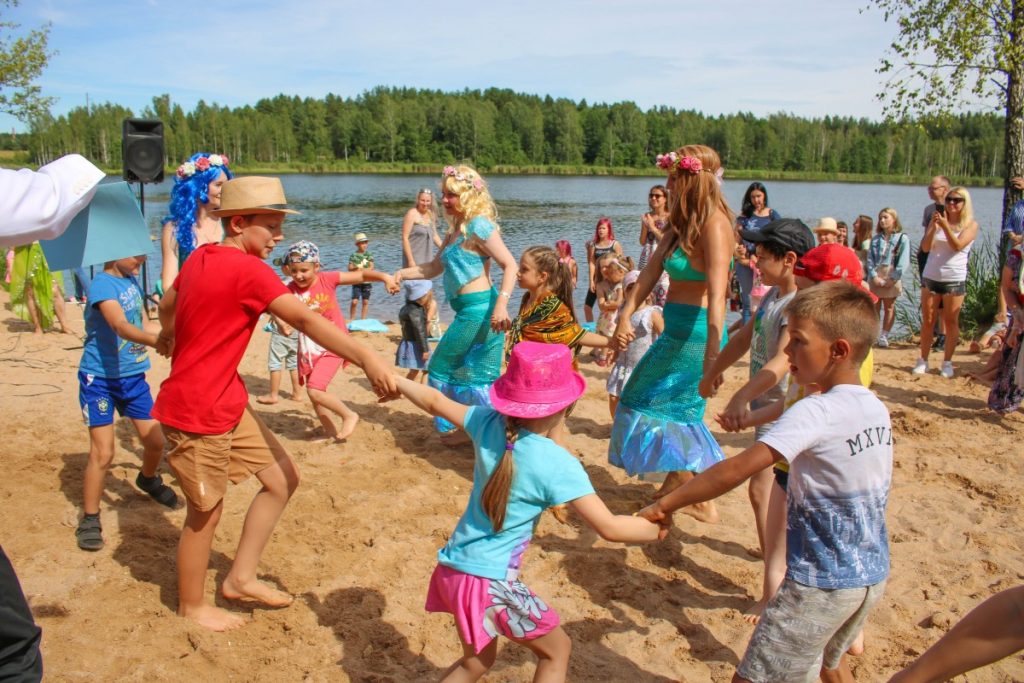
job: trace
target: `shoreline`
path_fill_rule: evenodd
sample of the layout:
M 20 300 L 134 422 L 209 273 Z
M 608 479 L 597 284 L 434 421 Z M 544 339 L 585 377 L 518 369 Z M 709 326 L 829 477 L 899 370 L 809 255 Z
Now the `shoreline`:
M 265 163 L 253 164 L 231 164 L 235 174 L 248 175 L 439 175 L 445 163 L 414 162 L 402 163 L 353 163 L 338 160 L 330 163 L 315 163 L 295 162 L 276 164 Z M 734 180 L 786 181 L 828 183 L 911 185 L 928 185 L 931 175 L 914 176 L 850 173 L 835 173 L 755 169 L 727 169 L 725 179 Z M 616 167 L 577 165 L 507 165 L 479 166 L 480 172 L 488 175 L 590 177 L 638 177 L 661 178 L 665 175 L 651 168 Z M 971 187 L 1002 187 L 1007 180 L 998 176 L 957 178 L 959 183 Z M 16 169 L 38 167 L 27 156 L 19 157 L 18 152 L 10 158 L 0 158 L 0 168 Z M 122 175 L 122 167 L 99 167 L 108 175 L 116 177 Z M 177 167 L 165 167 L 165 178 L 172 178 Z

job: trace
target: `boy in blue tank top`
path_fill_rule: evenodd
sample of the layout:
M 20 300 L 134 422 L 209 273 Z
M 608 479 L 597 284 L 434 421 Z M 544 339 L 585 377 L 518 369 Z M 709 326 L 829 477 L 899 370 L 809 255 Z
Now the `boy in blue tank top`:
M 177 496 L 160 478 L 157 469 L 165 445 L 161 427 L 149 414 L 154 403 L 144 373 L 151 367 L 146 348 L 151 345 L 163 356 L 169 355 L 169 346 L 159 341 L 157 333 L 143 328 L 143 297 L 135 277 L 146 256 L 134 256 L 105 263 L 103 270 L 91 283 L 85 317 L 86 335 L 78 376 L 80 385 L 79 398 L 84 420 L 90 434 L 90 451 L 83 482 L 84 515 L 76 530 L 77 544 L 83 550 L 98 551 L 104 544 L 99 516 L 99 504 L 103 489 L 103 481 L 114 455 L 114 412 L 130 418 L 136 427 L 144 449 L 142 467 L 136 479 L 137 486 L 163 505 L 173 508 L 177 505 Z

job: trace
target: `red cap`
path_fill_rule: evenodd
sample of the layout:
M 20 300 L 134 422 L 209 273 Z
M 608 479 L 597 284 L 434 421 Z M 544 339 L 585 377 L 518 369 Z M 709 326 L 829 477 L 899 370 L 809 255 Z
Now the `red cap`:
M 831 243 L 817 246 L 806 253 L 798 260 L 794 268 L 794 275 L 806 277 L 817 282 L 844 279 L 857 286 L 863 288 L 863 269 L 859 258 L 855 252 L 850 248 L 840 244 Z M 877 297 L 871 293 L 872 301 L 877 301 Z

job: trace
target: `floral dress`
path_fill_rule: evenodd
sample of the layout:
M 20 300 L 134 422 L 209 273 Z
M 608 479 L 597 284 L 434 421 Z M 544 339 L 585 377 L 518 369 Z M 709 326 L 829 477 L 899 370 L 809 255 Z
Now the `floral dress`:
M 1008 414 L 1018 409 L 1024 399 L 1024 349 L 1024 334 L 1019 334 L 1016 343 L 1011 347 L 1008 337 L 1001 350 L 1002 356 L 997 370 L 997 374 L 988 398 L 988 407 L 997 413 Z M 1022 268 L 1022 249 L 1018 247 L 1011 250 L 1008 254 L 1005 267 L 1010 269 L 1012 282 L 1019 300 L 1024 292 L 1024 268 Z

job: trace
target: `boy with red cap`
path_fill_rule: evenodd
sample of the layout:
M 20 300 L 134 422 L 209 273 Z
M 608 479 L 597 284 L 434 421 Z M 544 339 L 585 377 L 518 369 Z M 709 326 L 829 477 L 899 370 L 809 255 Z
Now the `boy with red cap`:
M 745 617 L 756 625 L 767 602 L 774 596 L 786 573 L 785 544 L 786 487 L 788 479 L 788 463 L 781 461 L 774 464 L 773 471 L 775 479 L 769 498 L 765 538 L 765 570 L 762 601 Z M 836 280 L 844 280 L 864 290 L 874 303 L 878 299 L 863 285 L 863 269 L 857 253 L 843 244 L 822 244 L 812 249 L 798 259 L 793 269 L 797 291 L 807 289 L 821 282 Z M 740 421 L 727 424 L 715 417 L 724 431 L 738 431 L 751 427 L 773 423 L 789 408 L 809 393 L 815 393 L 818 389 L 814 386 L 805 386 L 790 382 L 784 401 L 774 402 L 750 411 Z M 858 369 L 861 386 L 870 387 L 873 375 L 873 351 L 870 346 Z M 852 651 L 856 655 L 863 648 L 859 638 Z

